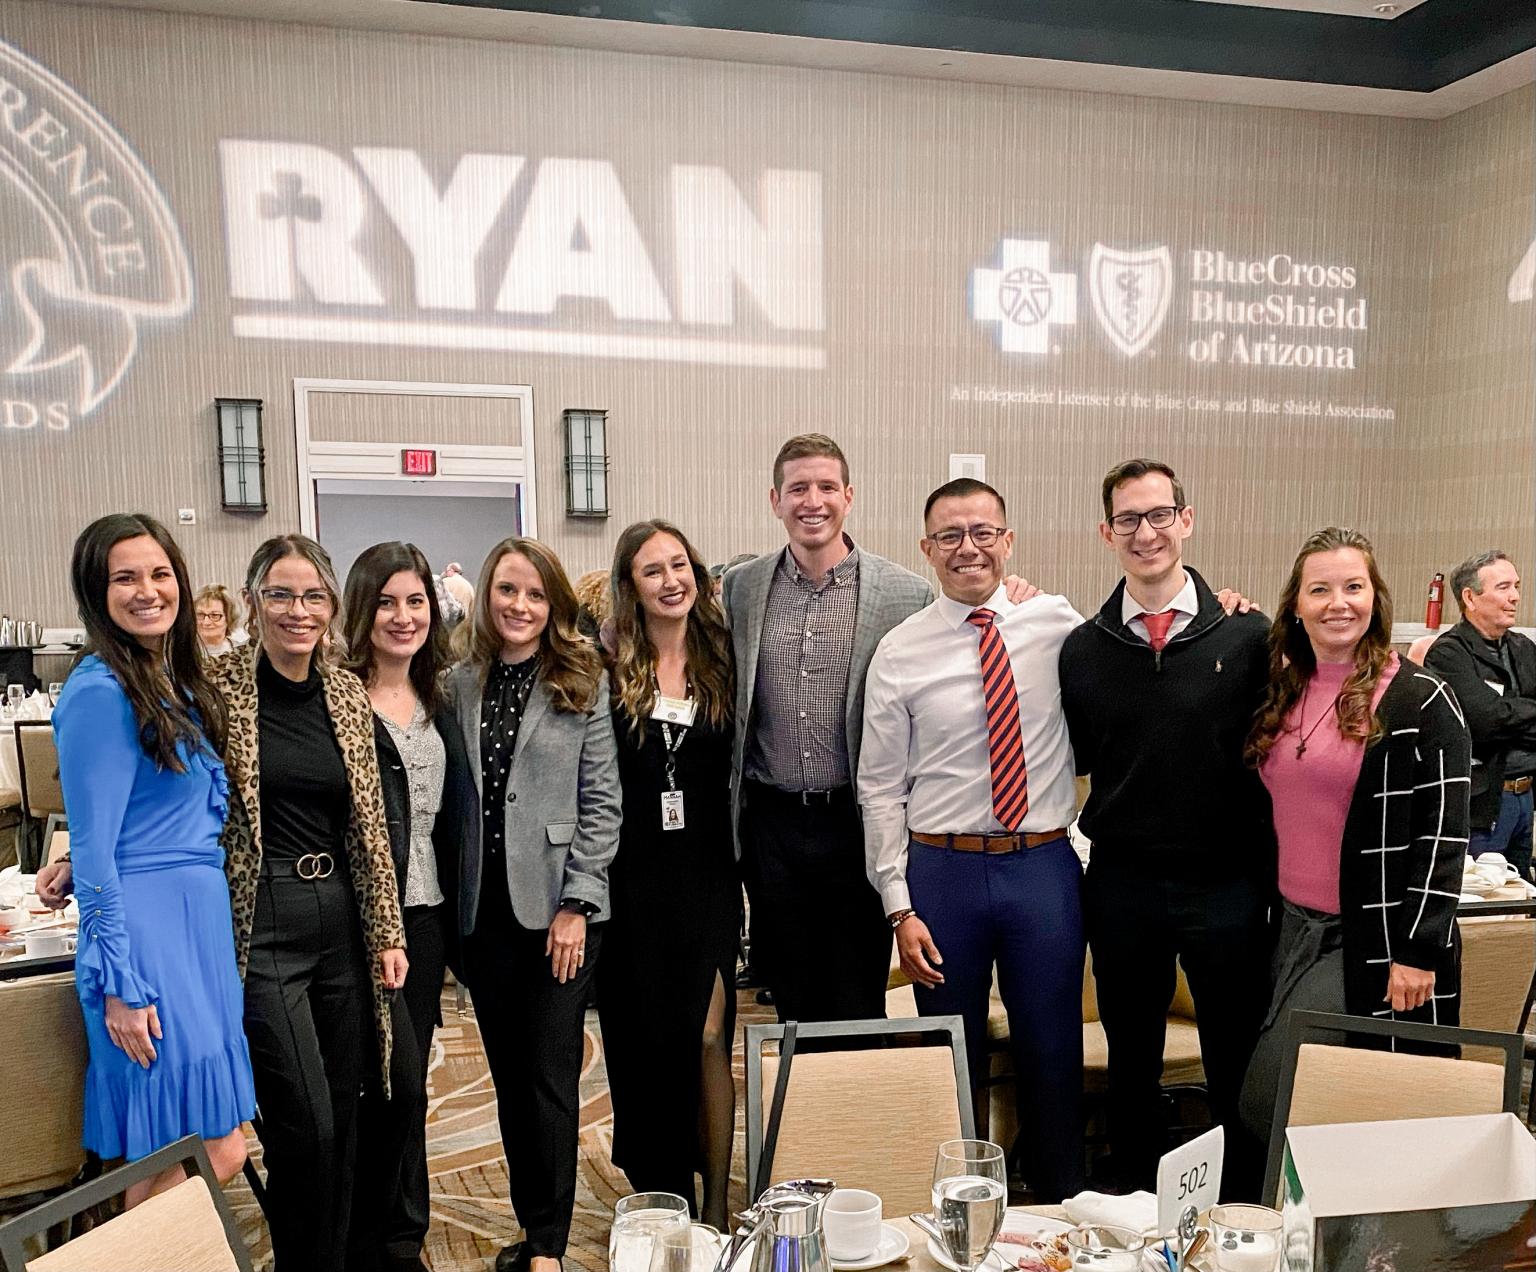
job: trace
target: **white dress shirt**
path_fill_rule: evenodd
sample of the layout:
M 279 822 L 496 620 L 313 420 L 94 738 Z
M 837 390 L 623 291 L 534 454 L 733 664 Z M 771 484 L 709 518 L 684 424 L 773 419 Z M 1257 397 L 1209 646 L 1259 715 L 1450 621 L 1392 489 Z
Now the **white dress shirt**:
M 1193 577 L 1185 570 L 1185 581 L 1183 586 L 1165 608 L 1175 610 L 1175 615 L 1169 627 L 1167 639 L 1171 640 L 1185 629 L 1198 613 L 1199 603 Z M 1150 644 L 1150 638 L 1145 624 L 1141 617 L 1146 611 L 1140 603 L 1134 599 L 1128 587 L 1122 593 L 1122 622 L 1142 641 Z
M 867 675 L 857 787 L 863 814 L 867 873 L 888 915 L 910 905 L 906 876 L 909 831 L 931 834 L 1004 833 L 993 813 L 989 746 L 979 658 L 980 631 L 966 621 L 975 607 L 941 596 L 888 633 L 877 648 Z M 992 610 L 1009 654 L 1018 695 L 1030 807 L 1020 830 L 1037 832 L 1066 827 L 1075 815 L 1074 763 L 1060 699 L 1057 658 L 1067 635 L 1084 621 L 1062 596 L 1042 594 L 1020 605 L 1010 604 L 1002 587 L 982 606 Z

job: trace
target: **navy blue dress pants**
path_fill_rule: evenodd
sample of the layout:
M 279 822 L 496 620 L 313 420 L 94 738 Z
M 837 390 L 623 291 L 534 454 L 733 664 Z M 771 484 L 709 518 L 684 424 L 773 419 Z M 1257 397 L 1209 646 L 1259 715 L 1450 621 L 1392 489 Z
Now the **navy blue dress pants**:
M 907 877 L 913 907 L 929 929 L 941 957 L 944 983 L 934 989 L 914 988 L 920 1014 L 962 1016 L 973 1088 L 988 1071 L 986 1028 L 994 964 L 1009 1021 L 1016 1081 L 1021 1169 L 1038 1203 L 1052 1204 L 1081 1190 L 1083 1165 L 1082 1080 L 1082 999 L 1085 951 L 1080 901 L 1082 868 L 1066 837 L 1008 854 L 971 853 L 910 842 Z

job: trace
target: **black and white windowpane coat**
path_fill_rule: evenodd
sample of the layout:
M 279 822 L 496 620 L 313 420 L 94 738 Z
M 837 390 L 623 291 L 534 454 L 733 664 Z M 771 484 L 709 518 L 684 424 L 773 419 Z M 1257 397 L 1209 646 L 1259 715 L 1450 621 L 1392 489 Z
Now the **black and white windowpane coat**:
M 1460 950 L 1456 914 L 1469 832 L 1470 739 L 1464 716 L 1451 688 L 1433 673 L 1403 661 L 1376 709 L 1385 733 L 1365 754 L 1346 822 L 1341 848 L 1340 887 L 1347 1011 L 1352 1014 L 1452 1025 L 1459 1022 Z M 1385 1000 L 1391 963 L 1435 971 L 1434 996 L 1421 1008 L 1398 1016 Z

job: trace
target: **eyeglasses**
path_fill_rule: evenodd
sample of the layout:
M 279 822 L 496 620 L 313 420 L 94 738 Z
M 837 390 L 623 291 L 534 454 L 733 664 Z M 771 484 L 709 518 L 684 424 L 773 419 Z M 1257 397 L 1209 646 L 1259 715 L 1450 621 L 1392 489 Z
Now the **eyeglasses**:
M 945 529 L 928 536 L 928 540 L 946 553 L 956 551 L 967 536 L 977 548 L 987 548 L 992 546 L 1007 532 L 1007 528 L 982 524 L 978 524 L 964 529 L 954 528 Z
M 1143 519 L 1154 529 L 1165 529 L 1170 527 L 1176 519 L 1183 506 L 1164 506 L 1151 509 L 1140 513 L 1128 512 L 1109 517 L 1109 525 L 1115 534 L 1126 536 L 1136 534 Z
M 330 593 L 323 589 L 311 589 L 299 594 L 283 588 L 266 588 L 260 590 L 259 594 L 268 608 L 280 611 L 290 609 L 295 601 L 299 601 L 306 610 L 317 611 L 332 608 L 332 599 Z

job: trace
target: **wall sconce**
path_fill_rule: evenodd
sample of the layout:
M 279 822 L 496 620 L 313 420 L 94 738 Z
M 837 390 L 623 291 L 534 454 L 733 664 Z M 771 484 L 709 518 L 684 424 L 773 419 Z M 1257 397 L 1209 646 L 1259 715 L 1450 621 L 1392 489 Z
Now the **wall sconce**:
M 609 516 L 608 489 L 608 457 L 606 451 L 606 411 L 568 410 L 563 413 L 566 474 L 567 516 L 605 518 Z
M 218 450 L 223 508 L 229 511 L 262 513 L 266 511 L 261 420 L 262 401 L 255 399 L 215 398 L 218 429 Z

